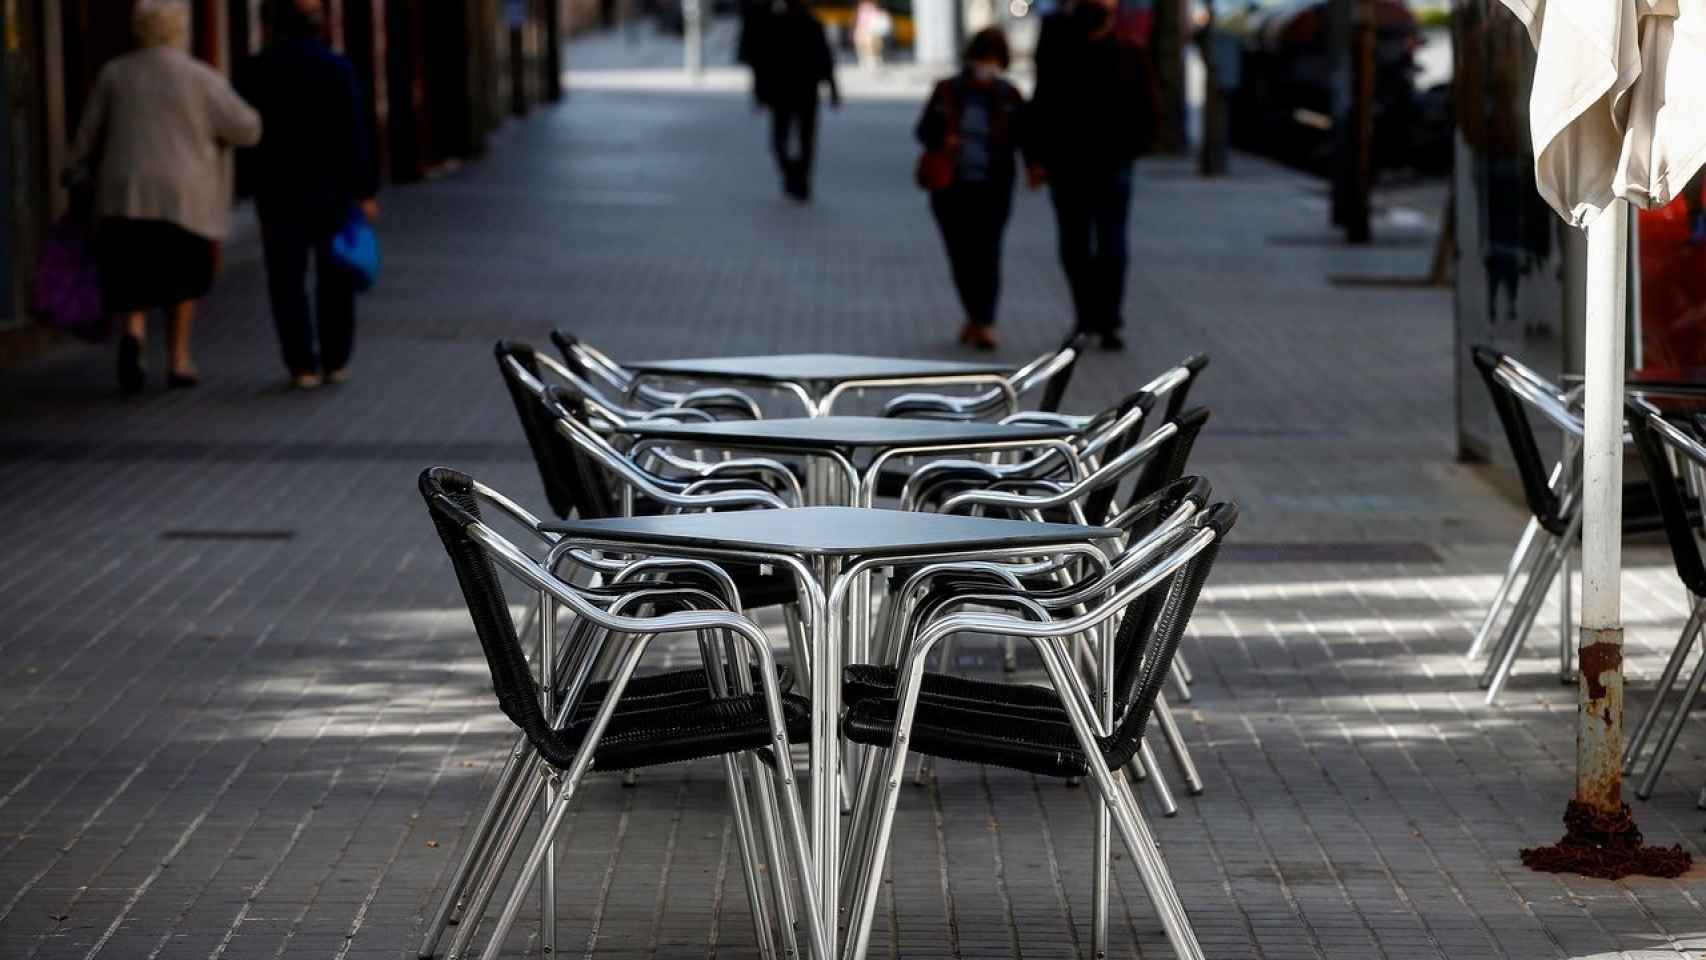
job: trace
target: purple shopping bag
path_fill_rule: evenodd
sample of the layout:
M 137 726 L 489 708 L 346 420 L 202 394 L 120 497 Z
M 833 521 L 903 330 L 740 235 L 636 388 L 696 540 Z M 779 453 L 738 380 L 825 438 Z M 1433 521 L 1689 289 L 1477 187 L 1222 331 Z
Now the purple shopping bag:
M 51 327 L 90 341 L 104 340 L 111 332 L 110 320 L 103 307 L 100 277 L 91 236 L 78 218 L 68 215 L 60 217 L 50 228 L 38 267 L 35 281 L 33 307 L 39 319 Z

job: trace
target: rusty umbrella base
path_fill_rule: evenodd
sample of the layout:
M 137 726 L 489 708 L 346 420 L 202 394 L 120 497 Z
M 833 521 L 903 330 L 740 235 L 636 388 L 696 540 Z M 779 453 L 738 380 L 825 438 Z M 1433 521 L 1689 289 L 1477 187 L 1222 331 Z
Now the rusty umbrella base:
M 1633 875 L 1674 878 L 1688 871 L 1692 864 L 1690 854 L 1679 845 L 1666 848 L 1642 845 L 1643 837 L 1633 819 L 1629 805 L 1625 803 L 1614 813 L 1605 813 L 1579 801 L 1571 800 L 1564 815 L 1566 834 L 1557 844 L 1521 850 L 1521 861 L 1529 868 L 1540 872 L 1573 873 L 1596 878 L 1614 880 Z

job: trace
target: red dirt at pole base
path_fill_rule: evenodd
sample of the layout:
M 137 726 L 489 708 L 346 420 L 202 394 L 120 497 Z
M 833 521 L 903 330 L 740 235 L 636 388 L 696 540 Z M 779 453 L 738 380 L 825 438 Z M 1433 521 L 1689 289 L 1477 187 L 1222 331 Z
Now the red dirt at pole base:
M 1572 799 L 1563 817 L 1567 833 L 1557 844 L 1521 850 L 1521 861 L 1529 868 L 1540 872 L 1575 873 L 1590 877 L 1613 880 L 1633 875 L 1674 878 L 1689 870 L 1692 864 L 1690 854 L 1679 845 L 1666 848 L 1642 845 L 1642 833 L 1634 822 L 1629 805 L 1624 803 L 1616 813 L 1607 814 Z

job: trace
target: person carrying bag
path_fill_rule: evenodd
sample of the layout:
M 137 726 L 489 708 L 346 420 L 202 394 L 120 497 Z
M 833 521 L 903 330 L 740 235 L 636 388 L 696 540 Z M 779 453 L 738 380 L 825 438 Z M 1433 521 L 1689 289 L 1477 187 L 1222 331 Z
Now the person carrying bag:
M 968 44 L 963 71 L 936 84 L 914 133 L 924 149 L 915 169 L 916 183 L 930 194 L 930 206 L 942 235 L 954 282 L 966 315 L 959 337 L 961 344 L 989 351 L 999 346 L 993 332 L 999 295 L 1002 245 L 1017 168 L 1017 155 L 1026 148 L 1026 105 L 1020 92 L 1001 76 L 1011 62 L 1004 32 L 994 26 L 976 33 Z

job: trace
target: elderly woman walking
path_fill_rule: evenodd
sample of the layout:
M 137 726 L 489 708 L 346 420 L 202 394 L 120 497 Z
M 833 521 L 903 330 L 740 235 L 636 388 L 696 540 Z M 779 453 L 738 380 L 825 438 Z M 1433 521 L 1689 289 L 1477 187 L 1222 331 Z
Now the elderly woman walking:
M 227 149 L 259 141 L 262 121 L 218 72 L 192 58 L 187 51 L 189 12 L 182 0 L 140 0 L 132 17 L 139 49 L 108 62 L 99 73 L 83 114 L 73 149 L 78 172 L 91 177 L 105 308 L 120 317 L 118 380 L 124 392 L 140 391 L 144 382 L 143 350 L 148 310 L 165 309 L 167 316 L 168 388 L 194 387 L 200 379 L 190 355 L 190 337 L 196 302 L 211 287 L 215 265 L 214 243 L 229 230 L 231 198 Z

